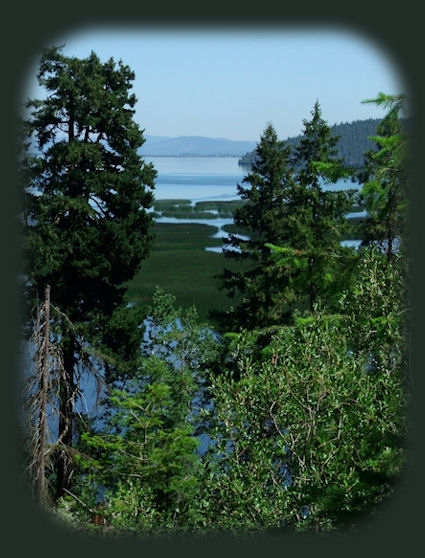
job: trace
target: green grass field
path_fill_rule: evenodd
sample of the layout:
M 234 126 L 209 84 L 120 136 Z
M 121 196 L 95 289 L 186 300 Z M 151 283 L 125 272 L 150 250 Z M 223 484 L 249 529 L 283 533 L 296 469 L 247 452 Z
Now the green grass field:
M 222 310 L 229 307 L 234 301 L 218 290 L 215 275 L 222 272 L 223 268 L 236 269 L 242 265 L 225 258 L 222 254 L 205 251 L 205 246 L 216 246 L 220 244 L 220 239 L 211 239 L 217 228 L 200 224 L 167 224 L 157 223 L 154 227 L 155 239 L 150 256 L 142 264 L 141 269 L 129 286 L 129 296 L 131 301 L 137 304 L 150 304 L 156 287 L 159 286 L 176 297 L 177 306 L 188 307 L 195 304 L 202 320 L 206 320 L 210 310 L 215 309 Z

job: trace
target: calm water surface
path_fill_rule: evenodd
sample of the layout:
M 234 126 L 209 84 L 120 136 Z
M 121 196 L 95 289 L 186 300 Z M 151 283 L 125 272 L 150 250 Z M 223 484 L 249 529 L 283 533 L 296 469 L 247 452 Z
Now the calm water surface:
M 156 181 L 155 198 L 159 200 L 166 199 L 189 199 L 193 201 L 205 201 L 226 200 L 237 199 L 237 184 L 242 181 L 246 171 L 238 165 L 238 157 L 145 157 L 146 162 L 152 162 L 158 173 Z
M 189 199 L 193 201 L 238 199 L 237 184 L 241 182 L 248 170 L 238 165 L 238 157 L 145 157 L 146 162 L 152 162 L 158 173 L 156 181 L 155 198 L 159 200 L 166 199 Z M 341 180 L 334 184 L 325 187 L 323 189 L 336 190 L 356 188 L 351 182 Z

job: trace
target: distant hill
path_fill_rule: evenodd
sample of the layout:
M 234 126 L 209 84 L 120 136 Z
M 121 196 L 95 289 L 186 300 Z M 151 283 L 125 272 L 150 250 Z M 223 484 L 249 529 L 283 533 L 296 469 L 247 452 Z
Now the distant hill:
M 254 149 L 256 145 L 256 141 L 238 141 L 221 138 L 211 138 L 200 136 L 184 136 L 176 137 L 154 136 L 147 136 L 145 144 L 140 148 L 139 153 L 145 156 L 234 156 L 239 157 L 248 151 Z
M 337 156 L 342 158 L 347 165 L 358 167 L 362 166 L 364 162 L 364 152 L 375 147 L 375 143 L 367 138 L 376 134 L 376 127 L 380 120 L 378 119 L 367 119 L 333 125 L 331 129 L 334 135 L 341 137 L 337 145 Z M 255 150 L 245 153 L 245 155 L 238 161 L 241 166 L 251 166 L 255 159 Z M 293 148 L 300 142 L 301 135 L 288 138 L 284 141 Z

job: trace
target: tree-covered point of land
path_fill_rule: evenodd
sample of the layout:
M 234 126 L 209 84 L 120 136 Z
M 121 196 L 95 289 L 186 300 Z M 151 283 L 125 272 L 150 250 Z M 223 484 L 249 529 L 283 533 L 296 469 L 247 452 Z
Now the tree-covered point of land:
M 26 301 L 29 308 L 43 299 L 46 286 L 50 286 L 51 303 L 60 310 L 62 318 L 56 322 L 56 338 L 61 348 L 64 372 L 60 383 L 58 436 L 61 442 L 56 475 L 57 495 L 61 496 L 68 486 L 72 468 L 66 449 L 73 444 L 73 409 L 77 387 L 77 371 L 83 353 L 90 346 L 103 354 L 110 376 L 133 372 L 131 363 L 138 355 L 142 333 L 138 327 L 141 319 L 140 310 L 128 308 L 125 296 L 126 284 L 134 275 L 147 255 L 152 239 L 151 231 L 152 218 L 146 211 L 152 204 L 155 173 L 152 165 L 144 163 L 137 151 L 144 142 L 143 134 L 133 118 L 136 99 L 131 91 L 134 74 L 129 67 L 112 59 L 103 64 L 94 52 L 86 59 L 65 56 L 58 47 L 42 51 L 37 79 L 45 92 L 44 98 L 29 101 L 27 105 L 30 115 L 24 124 L 27 141 L 22 168 L 25 190 L 23 215 L 24 227 L 24 268 Z
M 369 137 L 376 135 L 376 127 L 379 123 L 379 119 L 369 119 L 365 120 L 360 120 L 332 125 L 330 128 L 334 136 L 339 137 L 339 141 L 337 145 L 337 156 L 343 159 L 345 165 L 357 168 L 361 168 L 364 163 L 364 153 L 372 148 L 373 144 Z M 243 166 L 252 166 L 256 156 L 255 151 L 246 153 L 239 161 L 239 164 Z M 285 142 L 293 149 L 299 145 L 302 135 L 287 138 Z

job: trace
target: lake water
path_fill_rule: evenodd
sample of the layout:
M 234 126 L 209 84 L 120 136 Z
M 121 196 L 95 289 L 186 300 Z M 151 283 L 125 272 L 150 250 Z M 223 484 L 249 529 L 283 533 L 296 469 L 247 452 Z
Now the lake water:
M 237 184 L 242 181 L 245 171 L 239 166 L 237 157 L 146 157 L 145 161 L 152 162 L 158 173 L 156 181 L 155 198 L 159 200 L 166 199 L 189 199 L 193 201 L 209 201 L 237 199 Z
M 240 167 L 238 163 L 239 157 L 145 157 L 146 162 L 152 162 L 158 173 L 156 181 L 155 198 L 159 200 L 168 199 L 189 199 L 193 201 L 209 201 L 238 199 L 237 186 L 248 172 L 246 168 Z M 341 180 L 334 184 L 328 186 L 324 185 L 324 189 L 333 190 L 347 189 L 357 187 L 350 182 Z

